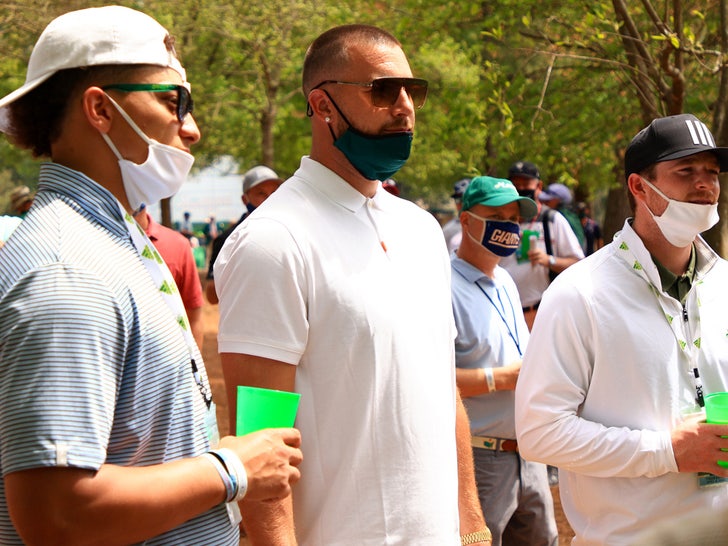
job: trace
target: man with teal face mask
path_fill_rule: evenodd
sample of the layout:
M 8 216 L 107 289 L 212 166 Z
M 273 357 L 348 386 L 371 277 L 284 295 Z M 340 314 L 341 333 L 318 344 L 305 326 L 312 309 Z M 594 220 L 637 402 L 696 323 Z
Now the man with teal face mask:
M 455 342 L 457 383 L 464 401 L 470 421 L 475 472 L 482 509 L 492 531 L 494 545 L 553 546 L 559 541 L 545 465 L 524 460 L 520 457 L 515 437 L 514 392 L 529 334 L 516 285 L 506 270 L 498 265 L 502 258 L 515 252 L 519 244 L 520 219 L 526 221 L 537 214 L 537 205 L 532 199 L 520 196 L 510 180 L 482 176 L 472 179 L 462 198 L 461 222 L 463 234 L 457 253 L 452 255 L 452 303 L 457 331 Z
M 247 384 L 301 393 L 297 425 L 307 440 L 302 477 L 291 501 L 276 503 L 247 503 L 244 519 L 249 537 L 257 544 L 412 544 L 416 545 L 490 544 L 475 488 L 467 416 L 456 392 L 452 343 L 455 334 L 450 299 L 450 265 L 440 227 L 430 214 L 386 191 L 381 184 L 407 161 L 415 124 L 415 111 L 425 103 L 426 81 L 414 78 L 400 43 L 386 31 L 366 25 L 347 25 L 324 32 L 310 47 L 304 60 L 303 91 L 307 98 L 313 133 L 311 155 L 303 158 L 299 169 L 229 237 L 214 266 L 220 304 L 219 346 L 228 391 L 233 401 L 235 385 Z M 234 404 L 230 421 L 235 426 Z

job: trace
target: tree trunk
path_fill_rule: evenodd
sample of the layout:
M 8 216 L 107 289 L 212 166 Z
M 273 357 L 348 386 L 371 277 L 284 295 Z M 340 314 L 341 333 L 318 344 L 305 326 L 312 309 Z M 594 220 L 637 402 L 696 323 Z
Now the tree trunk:
M 718 98 L 714 106 L 713 121 L 713 129 L 714 137 L 718 146 L 728 146 L 728 66 L 723 62 L 719 72 L 719 81 Z M 722 257 L 728 257 L 728 191 L 725 184 L 727 178 L 724 174 L 721 178 L 723 190 L 719 199 L 719 213 L 721 220 L 716 226 L 704 234 L 705 241 Z M 720 47 L 724 59 L 728 50 L 728 10 L 728 0 L 720 0 L 719 4 L 720 18 Z
M 624 150 L 615 149 L 615 166 L 613 170 L 614 179 L 617 181 L 618 185 L 610 189 L 607 196 L 604 221 L 602 227 L 602 233 L 605 244 L 610 243 L 616 232 L 621 230 L 624 224 L 625 219 L 633 215 L 628 196 L 628 190 L 626 184 L 624 173 Z
M 171 207 L 171 198 L 167 198 L 160 201 L 161 219 L 161 224 L 168 227 L 173 228 L 172 222 Z

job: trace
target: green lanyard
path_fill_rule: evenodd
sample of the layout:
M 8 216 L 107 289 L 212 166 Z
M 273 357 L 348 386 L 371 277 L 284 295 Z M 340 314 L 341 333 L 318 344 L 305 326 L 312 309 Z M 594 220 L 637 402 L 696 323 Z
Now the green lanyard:
M 696 282 L 688 293 L 683 304 L 668 296 L 649 279 L 641 263 L 633 254 L 626 241 L 622 240 L 618 247 L 618 255 L 627 263 L 629 267 L 647 283 L 655 296 L 672 331 L 680 348 L 688 361 L 688 374 L 692 377 L 695 390 L 695 402 L 700 408 L 704 407 L 704 400 L 702 383 L 700 378 L 698 361 L 700 357 L 701 345 L 700 314 L 699 315 L 700 304 L 699 291 L 702 281 Z M 691 317 L 688 308 L 698 310 Z

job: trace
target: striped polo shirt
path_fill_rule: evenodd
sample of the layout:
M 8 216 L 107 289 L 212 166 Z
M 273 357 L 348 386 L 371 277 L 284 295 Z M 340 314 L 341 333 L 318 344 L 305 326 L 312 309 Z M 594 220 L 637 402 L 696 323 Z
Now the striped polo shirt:
M 0 252 L 0 467 L 1 475 L 30 468 L 64 466 L 97 470 L 104 463 L 126 466 L 145 466 L 196 456 L 209 449 L 204 421 L 206 405 L 192 372 L 191 356 L 196 361 L 206 387 L 210 388 L 198 348 L 190 350 L 173 315 L 161 297 L 130 238 L 114 195 L 84 175 L 50 162 L 41 166 L 38 190 L 33 207 Z M 231 525 L 223 504 L 150 541 L 145 544 L 238 544 L 238 529 Z M 3 483 L 0 479 L 0 544 L 22 544 L 9 518 Z

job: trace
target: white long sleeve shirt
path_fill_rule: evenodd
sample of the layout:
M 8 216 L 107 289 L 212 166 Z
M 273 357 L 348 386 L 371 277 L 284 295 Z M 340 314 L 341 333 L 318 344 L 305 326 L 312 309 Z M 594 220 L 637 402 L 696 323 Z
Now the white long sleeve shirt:
M 696 276 L 684 307 L 662 291 L 656 267 L 640 239 L 627 221 L 622 232 L 605 248 L 563 272 L 544 295 L 525 356 L 516 391 L 516 431 L 522 456 L 560 467 L 560 491 L 565 512 L 575 532 L 574 546 L 604 544 L 629 545 L 639 532 L 663 520 L 724 505 L 728 499 L 728 484 L 699 489 L 697 474 L 678 473 L 670 438 L 671 430 L 690 414 L 700 410 L 695 404 L 695 383 L 691 368 L 698 366 L 705 393 L 728 390 L 728 263 L 718 257 L 701 239 L 696 242 Z

